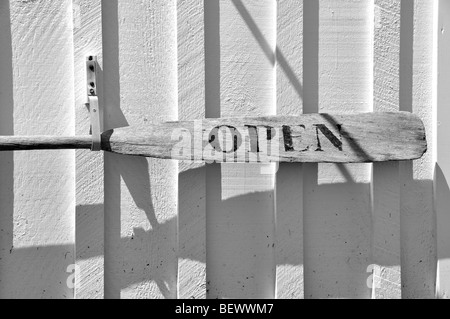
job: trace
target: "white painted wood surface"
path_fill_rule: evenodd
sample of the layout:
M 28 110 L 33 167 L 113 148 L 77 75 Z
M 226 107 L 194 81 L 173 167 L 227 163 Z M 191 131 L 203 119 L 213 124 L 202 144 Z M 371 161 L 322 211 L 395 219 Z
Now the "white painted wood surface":
M 189 166 L 182 163 L 105 155 L 103 181 L 100 155 L 79 151 L 42 151 L 0 155 L 0 297 L 73 298 L 74 290 L 66 286 L 71 277 L 67 267 L 76 262 L 82 265 L 79 290 L 75 288 L 75 297 L 118 298 L 234 297 L 293 298 L 370 298 L 374 281 L 371 265 L 381 266 L 381 287 L 374 290 L 375 298 L 428 298 L 439 297 L 448 297 L 448 191 L 446 103 L 447 63 L 446 0 L 437 12 L 436 1 L 408 0 L 305 0 L 214 0 L 166 1 L 96 0 L 30 1 L 0 0 L 0 135 L 85 134 L 88 123 L 84 107 L 79 105 L 83 95 L 79 57 L 87 50 L 103 50 L 105 129 L 170 120 L 228 116 L 288 115 L 323 112 L 399 110 L 413 112 L 425 122 L 430 150 L 423 159 L 411 163 L 372 165 L 283 165 L 263 176 L 260 166 Z M 436 162 L 435 197 L 433 204 L 433 174 Z M 438 78 L 440 87 L 435 97 L 434 79 Z M 439 52 L 433 44 L 439 34 Z M 104 229 L 99 225 L 104 208 Z
M 109 154 L 105 159 L 105 297 L 110 298 L 177 298 L 177 184 L 178 164 L 173 161 L 150 160 Z M 177 119 L 177 22 L 176 0 L 164 1 L 139 2 L 122 0 L 122 1 L 103 1 L 104 80 L 105 94 L 108 98 L 105 102 L 105 129 Z
M 100 299 L 104 297 L 104 162 L 102 152 L 92 152 L 88 150 L 76 150 L 76 192 L 75 257 L 75 299 Z M 90 120 L 89 111 L 86 106 L 87 98 L 86 67 L 86 57 L 90 55 L 97 56 L 100 69 L 97 74 L 102 76 L 103 62 L 102 39 L 102 12 L 101 1 L 72 0 L 73 20 L 74 54 L 74 83 L 76 135 L 88 135 L 90 130 Z M 103 106 L 103 88 L 101 84 L 102 77 L 99 77 L 97 85 L 100 105 Z
M 273 165 L 243 164 L 224 164 L 207 167 L 207 276 L 208 298 L 273 298 L 275 293 L 275 248 L 274 180 Z M 214 113 L 223 117 L 253 115 L 275 115 L 275 59 L 276 21 L 276 2 L 271 0 L 258 1 L 254 0 L 248 1 L 234 0 L 232 1 L 220 1 L 220 73 L 215 74 L 220 77 L 220 105 L 206 105 L 217 109 Z
M 180 162 L 178 172 L 178 299 L 206 299 L 206 294 L 206 169 L 204 163 Z M 205 9 L 203 0 L 177 0 L 178 38 L 178 120 L 196 120 L 205 118 Z
M 418 161 L 400 164 L 400 183 L 401 187 L 400 198 L 401 203 L 400 222 L 402 281 L 402 298 L 406 299 L 417 298 L 435 298 L 436 267 L 435 220 L 433 209 L 432 189 L 434 168 L 433 153 L 433 144 L 426 155 Z M 402 1 L 401 15 L 400 76 L 400 110 L 412 112 L 420 116 L 426 127 L 427 136 L 433 137 L 432 109 L 433 105 L 433 11 L 434 1 Z
M 450 48 L 450 36 L 448 32 L 450 27 L 450 2 L 441 0 L 436 11 L 439 15 L 434 19 L 439 19 L 437 22 L 437 27 L 434 31 L 437 38 L 437 73 L 437 78 L 438 84 L 437 91 L 436 130 L 437 136 L 435 154 L 437 162 L 435 170 L 435 204 L 437 216 L 437 257 L 438 261 L 437 278 L 437 289 L 436 293 L 438 298 L 450 299 L 450 293 L 450 216 L 449 212 L 450 202 L 448 180 L 450 180 L 450 146 L 448 142 L 450 120 L 449 105 L 448 85 L 450 77 L 450 65 L 448 57 L 448 53 Z
M 6 159 L 6 176 L 1 178 L 9 198 L 1 211 L 2 221 L 1 228 L 7 235 L 2 243 L 0 296 L 4 298 L 73 298 L 73 290 L 67 286 L 68 266 L 74 263 L 75 215 L 75 170 L 74 151 L 41 151 L 16 154 Z M 26 135 L 40 135 L 44 134 L 67 135 L 74 135 L 73 62 L 73 42 L 71 14 L 72 4 L 70 0 L 56 1 L 35 1 L 29 2 L 17 1 L 1 1 L 2 34 L 11 30 L 10 39 L 8 35 L 2 36 L 2 63 L 7 73 L 0 76 L 5 81 L 12 80 L 12 85 L 6 82 L 6 104 L 1 106 L 8 120 L 7 134 Z M 13 74 L 8 74 L 11 66 Z
M 275 200 L 276 216 L 276 299 L 304 299 L 303 256 L 303 166 L 299 164 L 279 164 L 276 176 Z M 304 18 L 303 0 L 282 0 L 277 2 L 277 9 L 276 69 L 276 104 L 277 115 L 300 115 L 303 111 L 303 39 L 303 28 Z
M 321 164 L 317 165 L 306 165 L 304 175 L 304 256 L 305 298 L 370 298 L 370 292 L 366 282 L 369 275 L 366 271 L 371 262 L 370 166 L 366 164 L 348 165 Z M 312 74 L 311 80 L 305 73 L 305 81 L 318 81 L 309 84 L 309 89 L 315 90 L 317 95 L 310 97 L 312 103 L 304 103 L 304 110 L 308 113 L 341 111 L 352 112 L 372 111 L 372 28 L 373 7 L 368 1 L 337 1 L 325 0 L 319 2 L 319 6 L 312 7 L 310 14 L 319 18 L 320 24 L 313 21 L 307 27 L 309 32 L 318 34 L 310 40 L 310 44 L 317 47 L 319 63 L 307 72 Z M 304 64 L 315 63 L 312 55 Z
M 400 198 L 399 163 L 374 163 L 372 170 L 372 226 L 373 230 L 372 247 L 372 258 L 373 265 L 369 266 L 368 273 L 373 272 L 372 295 L 373 299 L 401 299 L 400 221 Z M 387 111 L 399 111 L 400 63 L 400 32 L 401 0 L 375 0 L 374 15 L 374 72 L 373 76 L 374 86 L 374 103 L 373 108 L 374 112 Z

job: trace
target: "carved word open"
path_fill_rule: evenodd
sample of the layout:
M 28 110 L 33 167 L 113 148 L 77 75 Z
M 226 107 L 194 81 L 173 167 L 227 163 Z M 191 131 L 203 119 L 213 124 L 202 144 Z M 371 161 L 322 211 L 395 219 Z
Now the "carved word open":
M 324 152 L 328 151 L 343 152 L 342 131 L 342 125 L 338 124 L 333 126 L 323 124 L 299 125 L 262 126 L 249 124 L 240 126 L 224 125 L 208 128 L 202 127 L 202 121 L 194 123 L 194 132 L 184 129 L 175 130 L 172 135 L 172 140 L 177 142 L 172 150 L 172 159 L 185 159 L 203 161 L 210 163 L 217 161 L 224 162 L 252 162 L 256 163 L 267 160 L 274 161 L 281 156 L 287 156 L 291 153 L 316 152 Z

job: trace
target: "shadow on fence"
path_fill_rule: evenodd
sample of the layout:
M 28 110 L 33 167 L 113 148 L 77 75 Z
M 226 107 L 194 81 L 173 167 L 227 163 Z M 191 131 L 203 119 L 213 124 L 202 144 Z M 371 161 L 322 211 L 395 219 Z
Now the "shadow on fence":
M 13 228 L 14 196 L 14 156 L 12 152 L 0 152 L 0 297 L 7 296 L 9 291 L 5 291 L 5 280 L 9 276 L 5 261 L 7 256 L 13 248 Z M 0 0 L 0 38 L 0 135 L 14 135 L 14 123 L 13 110 L 14 106 L 13 91 L 13 77 L 12 54 L 11 29 L 9 1 L 5 0 Z
M 105 224 L 107 228 L 105 238 L 105 285 L 109 290 L 106 297 L 118 298 L 121 290 L 136 283 L 154 281 L 164 296 L 169 298 L 176 295 L 176 256 L 206 264 L 205 255 L 199 248 L 183 249 L 184 255 L 177 256 L 172 238 L 176 238 L 177 220 L 174 218 L 160 224 L 156 218 L 152 201 L 148 162 L 144 159 L 123 157 L 117 158 L 106 158 L 105 182 L 110 188 L 105 208 Z M 367 216 L 361 216 L 357 209 L 343 216 L 336 216 L 336 211 L 345 211 L 349 203 L 342 202 L 341 197 L 348 198 L 349 191 L 358 196 L 367 193 L 368 184 L 355 184 L 344 165 L 339 167 L 348 182 L 339 184 L 317 185 L 317 167 L 311 167 L 306 180 L 315 194 L 328 194 L 331 198 L 308 194 L 319 201 L 329 201 L 327 209 L 310 212 L 309 219 L 322 215 L 322 220 L 328 220 L 330 229 L 304 229 L 311 234 L 308 239 L 317 238 L 321 241 L 307 243 L 304 260 L 290 253 L 298 250 L 299 243 L 291 238 L 288 233 L 277 239 L 279 245 L 283 245 L 286 253 L 277 260 L 287 265 L 299 265 L 314 260 L 314 264 L 307 264 L 305 289 L 326 298 L 325 292 L 330 291 L 341 297 L 354 297 L 351 293 L 340 293 L 343 289 L 363 280 L 371 260 L 367 259 L 371 243 L 367 241 L 370 231 Z M 0 297 L 27 296 L 27 286 L 51 287 L 46 294 L 60 286 L 69 275 L 65 269 L 49 271 L 48 265 L 56 258 L 71 258 L 72 245 L 66 245 L 20 248 L 13 248 L 14 228 L 14 165 L 12 153 L 0 153 Z M 435 238 L 435 216 L 429 204 L 432 200 L 432 180 L 414 180 L 412 163 L 405 163 L 402 176 L 406 176 L 401 187 L 401 193 L 408 206 L 402 206 L 401 214 L 402 284 L 407 297 L 430 297 L 434 293 L 436 258 L 435 246 L 430 238 Z M 294 75 L 282 53 L 278 49 L 276 55 L 281 66 L 307 106 L 305 113 L 318 112 L 319 5 L 312 1 L 305 3 L 305 81 L 303 85 Z M 0 0 L 0 135 L 13 135 L 13 80 L 11 34 L 9 16 L 9 1 Z M 116 127 L 124 125 L 124 117 L 120 110 L 120 90 L 118 48 L 117 0 L 106 2 L 103 8 L 104 14 L 109 16 L 104 27 L 105 43 L 105 82 L 114 92 L 106 95 L 112 99 L 104 103 L 112 105 L 109 125 Z M 137 207 L 145 213 L 152 228 L 148 231 L 136 228 L 131 237 L 121 237 L 121 178 L 125 183 Z M 401 61 L 403 71 L 400 76 L 402 94 L 407 96 L 402 101 L 403 110 L 409 110 L 412 94 L 412 58 Z M 274 52 L 268 52 L 266 43 L 240 0 L 232 0 L 270 60 Z M 189 237 L 198 236 L 197 228 L 206 223 L 197 217 L 184 215 L 179 231 Z M 402 52 L 412 52 L 413 26 L 407 25 L 407 30 L 402 33 Z M 258 196 L 269 196 L 263 193 L 240 196 L 223 202 L 229 207 L 233 203 L 253 203 Z M 449 188 L 440 185 L 444 197 L 450 198 Z M 203 168 L 186 172 L 187 176 L 203 173 Z M 350 269 L 360 276 L 347 278 Z M 234 246 L 236 250 L 245 249 L 245 244 Z M 78 207 L 77 211 L 89 210 L 93 207 Z M 232 295 L 236 288 L 231 288 L 224 295 Z M 322 271 L 318 272 L 313 268 L 320 263 Z M 93 254 L 82 256 L 87 259 L 98 257 Z M 297 219 L 295 211 L 287 219 Z M 119 264 L 123 266 L 119 272 L 117 267 L 108 268 Z M 179 213 L 194 214 L 194 210 Z M 314 255 L 318 250 L 322 256 Z

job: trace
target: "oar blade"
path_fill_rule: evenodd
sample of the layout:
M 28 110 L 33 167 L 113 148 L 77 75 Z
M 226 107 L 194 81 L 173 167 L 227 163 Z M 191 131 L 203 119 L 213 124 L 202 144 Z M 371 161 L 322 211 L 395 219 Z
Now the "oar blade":
M 405 112 L 387 112 L 381 113 L 338 114 L 312 114 L 288 117 L 227 118 L 182 122 L 170 122 L 161 124 L 122 128 L 104 133 L 102 147 L 106 151 L 122 154 L 169 159 L 226 163 L 261 162 L 349 163 L 415 160 L 423 156 L 427 149 L 427 144 L 424 125 L 416 115 Z

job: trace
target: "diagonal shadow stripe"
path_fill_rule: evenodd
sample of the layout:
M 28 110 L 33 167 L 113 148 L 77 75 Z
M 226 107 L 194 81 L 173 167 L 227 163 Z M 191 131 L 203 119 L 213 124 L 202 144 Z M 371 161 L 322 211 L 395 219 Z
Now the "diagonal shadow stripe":
M 300 99 L 303 99 L 303 86 L 302 84 L 293 71 L 292 68 L 287 60 L 284 55 L 277 46 L 275 52 L 269 42 L 267 41 L 249 12 L 244 5 L 241 0 L 232 0 L 233 3 L 254 37 L 260 46 L 266 56 L 270 62 L 273 66 L 278 63 L 294 88 Z

